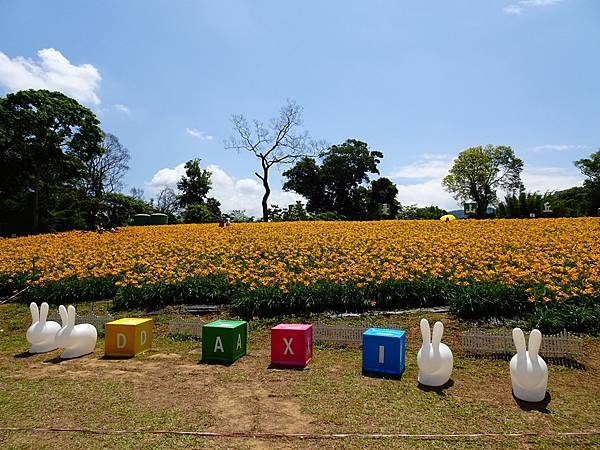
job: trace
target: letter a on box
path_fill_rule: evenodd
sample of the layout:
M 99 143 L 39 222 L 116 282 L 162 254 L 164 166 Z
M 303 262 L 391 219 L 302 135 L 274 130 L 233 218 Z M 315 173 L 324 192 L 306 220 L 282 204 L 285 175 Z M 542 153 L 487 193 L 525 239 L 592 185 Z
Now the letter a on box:
M 224 352 L 223 343 L 222 345 L 221 337 L 217 335 L 214 348 L 213 352 L 214 350 L 215 354 L 217 351 Z

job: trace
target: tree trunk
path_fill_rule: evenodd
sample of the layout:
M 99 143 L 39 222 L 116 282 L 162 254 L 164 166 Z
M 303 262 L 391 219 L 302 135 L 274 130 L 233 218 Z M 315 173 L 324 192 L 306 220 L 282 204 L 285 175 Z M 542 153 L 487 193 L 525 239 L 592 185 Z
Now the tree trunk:
M 476 204 L 475 218 L 480 219 L 485 218 L 486 213 L 488 204 L 484 200 L 484 195 L 480 195 L 479 191 L 474 183 L 471 183 L 470 189 L 471 197 Z
M 262 203 L 263 221 L 267 223 L 269 218 L 268 215 L 268 199 L 270 195 L 270 187 L 268 183 L 268 167 L 263 167 L 263 176 L 261 177 L 265 191 L 262 199 Z
M 34 188 L 33 215 L 33 222 L 32 233 L 37 235 L 39 228 L 39 184 L 36 179 Z
M 488 204 L 482 200 L 481 200 L 477 202 L 476 217 L 479 219 L 484 219 L 486 216 Z

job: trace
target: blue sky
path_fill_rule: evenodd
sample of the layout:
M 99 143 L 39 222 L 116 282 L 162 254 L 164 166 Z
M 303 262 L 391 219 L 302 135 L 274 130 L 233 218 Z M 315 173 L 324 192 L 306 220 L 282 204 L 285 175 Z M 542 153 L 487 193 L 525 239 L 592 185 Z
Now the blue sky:
M 266 120 L 275 116 L 288 97 L 303 105 L 305 124 L 312 136 L 335 144 L 354 137 L 385 153 L 379 170 L 398 184 L 402 204 L 436 204 L 451 210 L 457 205 L 439 183 L 459 151 L 473 145 L 510 145 L 525 162 L 524 181 L 529 190 L 561 189 L 582 183 L 582 177 L 571 161 L 591 154 L 600 144 L 600 2 L 589 0 L 302 1 L 105 1 L 100 2 L 0 0 L 0 94 L 29 87 L 58 89 L 78 99 L 97 113 L 105 130 L 116 134 L 132 153 L 131 168 L 125 180 L 129 187 L 142 187 L 150 198 L 163 184 L 172 184 L 180 176 L 183 162 L 198 156 L 213 173 L 214 194 L 226 209 L 244 209 L 253 214 L 259 213 L 261 188 L 253 174 L 259 164 L 250 155 L 224 150 L 223 141 L 231 135 L 231 113 Z M 280 191 L 280 171 L 275 171 L 273 202 L 285 205 L 297 197 Z

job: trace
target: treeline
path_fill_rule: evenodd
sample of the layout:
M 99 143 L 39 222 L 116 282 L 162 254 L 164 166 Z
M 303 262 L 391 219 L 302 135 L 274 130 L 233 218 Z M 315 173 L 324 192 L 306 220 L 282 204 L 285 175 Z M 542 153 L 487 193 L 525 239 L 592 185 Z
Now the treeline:
M 523 168 L 523 161 L 516 156 L 510 147 L 489 145 L 469 148 L 460 152 L 449 172 L 442 182 L 446 190 L 454 195 L 456 200 L 465 204 L 469 203 L 472 208 L 472 216 L 478 218 L 494 217 L 513 218 L 538 217 L 570 217 L 600 215 L 600 149 L 589 157 L 574 162 L 586 178 L 582 187 L 576 187 L 556 192 L 548 192 L 544 194 L 527 192 L 520 176 Z M 498 189 L 509 193 L 501 203 L 498 199 Z
M 25 90 L 0 98 L 0 235 L 24 234 L 75 229 L 93 229 L 108 223 L 124 224 L 133 213 L 152 211 L 151 207 L 141 199 L 119 193 L 123 176 L 128 169 L 129 153 L 116 136 L 101 130 L 98 120 L 92 111 L 70 98 L 60 93 L 43 90 Z
M 154 200 L 145 201 L 142 190 L 133 188 L 130 196 L 123 193 L 123 178 L 128 169 L 129 153 L 116 136 L 102 130 L 99 121 L 92 111 L 62 93 L 43 90 L 24 90 L 0 98 L 0 235 L 6 236 L 77 229 L 96 230 L 130 224 L 134 215 L 161 212 L 168 215 L 170 223 L 199 223 L 225 221 L 254 221 L 241 210 L 223 214 L 218 200 L 209 196 L 211 188 L 211 172 L 200 167 L 200 159 L 189 160 L 185 165 L 186 172 L 177 184 L 177 191 L 165 185 Z M 448 212 L 433 205 L 425 208 L 399 203 L 397 186 L 387 177 L 371 178 L 380 174 L 378 167 L 384 154 L 380 151 L 369 149 L 368 144 L 351 138 L 340 144 L 327 146 L 321 141 L 311 141 L 306 130 L 302 130 L 302 108 L 289 100 L 278 116 L 265 124 L 255 120 L 252 127 L 242 115 L 234 115 L 232 119 L 235 136 L 226 144 L 226 148 L 250 151 L 260 162 L 261 170 L 255 173 L 263 185 L 262 221 L 324 220 L 437 219 Z M 600 206 L 600 150 L 588 157 L 574 162 L 587 178 L 583 186 L 543 194 L 526 192 L 520 176 L 524 164 L 508 146 L 489 146 L 468 148 L 459 154 L 442 185 L 461 203 L 475 202 L 475 218 L 498 217 L 522 218 L 536 216 L 572 217 L 598 214 Z M 298 193 L 307 200 L 283 207 L 268 204 L 270 192 L 269 171 L 272 166 L 288 164 L 284 173 L 284 190 Z M 511 192 L 502 202 L 497 197 L 498 189 Z
M 131 224 L 135 214 L 166 213 L 173 222 L 214 222 L 222 219 L 219 201 L 206 196 L 210 188 L 210 172 L 201 169 L 197 159 L 186 163 L 186 173 L 178 183 L 179 195 L 169 188 L 162 189 L 156 200 L 145 201 L 143 190 L 133 188 L 130 195 L 120 192 L 124 187 L 123 178 L 129 168 L 130 154 L 116 136 L 102 130 L 99 121 L 93 112 L 62 93 L 43 90 L 24 90 L 0 98 L 0 236 L 20 235 L 72 230 L 101 230 Z

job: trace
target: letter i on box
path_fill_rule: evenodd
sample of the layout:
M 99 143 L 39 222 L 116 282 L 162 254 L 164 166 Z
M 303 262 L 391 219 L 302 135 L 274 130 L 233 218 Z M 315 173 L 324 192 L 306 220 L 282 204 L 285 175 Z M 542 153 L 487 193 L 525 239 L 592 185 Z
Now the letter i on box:
M 313 330 L 312 325 L 302 324 L 281 324 L 271 328 L 271 363 L 273 366 L 296 367 L 305 368 L 312 358 L 313 350 Z
M 404 330 L 392 329 L 370 328 L 363 333 L 362 342 L 363 346 L 362 353 L 362 368 L 364 372 L 369 373 L 397 376 L 401 375 L 404 370 L 405 364 L 405 354 L 406 334 Z
M 122 318 L 105 324 L 105 356 L 116 357 L 132 357 L 140 353 L 152 348 L 153 328 L 153 323 L 152 319 L 136 318 Z

